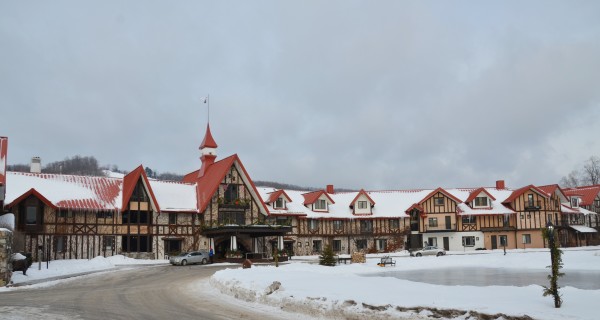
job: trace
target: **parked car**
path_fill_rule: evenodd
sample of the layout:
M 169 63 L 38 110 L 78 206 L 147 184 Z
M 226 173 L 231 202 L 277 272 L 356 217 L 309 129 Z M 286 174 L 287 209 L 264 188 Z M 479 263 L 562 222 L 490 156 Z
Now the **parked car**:
M 190 264 L 207 264 L 209 260 L 209 256 L 206 252 L 198 251 L 192 252 L 185 252 L 175 256 L 170 257 L 169 262 L 173 265 L 180 265 L 184 266 Z
M 413 256 L 419 257 L 429 255 L 442 256 L 446 254 L 445 250 L 437 247 L 438 246 L 427 246 L 422 249 L 415 251 L 411 252 L 410 255 Z

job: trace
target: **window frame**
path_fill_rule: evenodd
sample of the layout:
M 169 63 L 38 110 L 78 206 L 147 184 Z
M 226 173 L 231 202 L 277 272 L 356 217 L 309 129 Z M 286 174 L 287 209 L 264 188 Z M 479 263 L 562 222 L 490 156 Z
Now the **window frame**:
M 522 234 L 522 243 L 525 244 L 531 244 L 531 234 Z
M 356 246 L 357 250 L 367 250 L 368 248 L 368 243 L 367 239 L 356 239 Z
M 488 207 L 490 206 L 489 202 L 490 204 L 489 198 L 485 196 L 480 196 L 482 197 L 476 197 L 473 202 L 473 207 Z
M 357 209 L 368 209 L 367 201 L 357 201 Z
M 177 223 L 177 213 L 170 212 L 168 218 L 168 224 L 171 225 L 176 225 Z
M 284 209 L 285 207 L 285 199 L 284 201 L 283 197 L 280 197 L 276 199 L 273 205 L 274 209 Z
M 400 227 L 400 220 L 398 219 L 389 219 L 388 224 L 389 222 L 389 228 L 392 230 L 399 229 Z
M 462 216 L 462 220 L 461 218 L 463 224 L 475 224 L 477 223 L 477 219 L 475 218 L 478 216 L 472 215 L 466 215 Z
M 438 222 L 438 218 L 436 217 L 429 217 L 428 220 L 428 225 L 429 227 L 433 227 L 437 228 L 439 226 Z
M 314 204 L 314 209 L 317 210 L 327 210 L 327 201 L 324 199 L 317 199 Z
M 464 247 L 474 247 L 476 244 L 475 236 L 463 236 L 462 239 L 462 243 Z M 472 242 L 472 244 L 468 244 L 471 242 Z
M 338 252 L 342 251 L 342 247 L 341 245 L 342 241 L 338 239 L 334 239 L 332 242 L 332 249 L 334 252 Z
M 38 223 L 38 210 L 39 210 L 38 206 L 34 206 L 28 205 L 25 210 L 25 224 L 30 226 L 33 225 L 37 225 Z M 33 220 L 30 220 L 31 216 L 33 216 Z
M 360 220 L 360 232 L 363 233 L 372 233 L 373 231 L 373 221 L 371 220 Z
M 434 205 L 437 206 L 444 206 L 445 203 L 444 198 L 445 197 L 436 197 L 432 198 L 434 199 Z
M 308 230 L 311 231 L 315 231 L 319 229 L 319 220 L 315 219 L 308 219 Z
M 336 231 L 340 231 L 344 229 L 344 225 L 343 220 L 333 220 L 332 225 L 333 223 L 333 230 Z

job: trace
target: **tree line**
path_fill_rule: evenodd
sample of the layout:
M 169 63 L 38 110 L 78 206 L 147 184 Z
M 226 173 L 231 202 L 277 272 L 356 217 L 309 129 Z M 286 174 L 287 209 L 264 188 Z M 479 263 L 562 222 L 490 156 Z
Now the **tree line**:
M 562 177 L 559 183 L 560 186 L 566 188 L 571 188 L 588 185 L 595 185 L 600 184 L 600 158 L 596 156 L 592 156 L 584 162 L 581 168 L 572 170 L 568 175 Z

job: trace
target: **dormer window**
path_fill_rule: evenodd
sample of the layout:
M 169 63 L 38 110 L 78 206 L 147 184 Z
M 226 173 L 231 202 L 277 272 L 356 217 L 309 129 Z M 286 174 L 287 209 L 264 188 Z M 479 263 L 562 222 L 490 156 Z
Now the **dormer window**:
M 575 197 L 574 197 L 572 198 L 571 199 L 571 206 L 574 208 L 579 207 L 579 198 Z
M 476 207 L 488 207 L 489 205 L 488 198 L 486 197 L 477 197 L 474 199 L 474 203 L 473 206 Z
M 315 210 L 327 210 L 327 203 L 325 199 L 319 199 L 314 203 Z
M 285 208 L 285 201 L 282 197 L 278 197 L 274 204 L 274 208 L 277 209 L 281 209 Z
M 435 197 L 434 200 L 434 205 L 437 206 L 443 206 L 444 204 L 444 198 L 442 197 Z
M 369 208 L 367 206 L 367 201 L 358 201 L 357 204 L 358 209 L 365 209 Z

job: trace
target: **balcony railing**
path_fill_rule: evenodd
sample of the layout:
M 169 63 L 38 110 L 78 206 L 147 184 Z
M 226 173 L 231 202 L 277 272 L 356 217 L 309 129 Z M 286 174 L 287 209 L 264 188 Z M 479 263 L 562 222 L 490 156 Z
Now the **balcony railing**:
M 437 232 L 452 231 L 456 231 L 456 223 L 453 223 L 449 225 L 441 224 L 439 224 L 435 226 L 431 226 L 427 224 L 424 227 L 424 232 Z
M 525 210 L 528 211 L 536 211 L 541 209 L 542 200 L 538 200 L 536 201 L 526 201 L 525 204 Z

